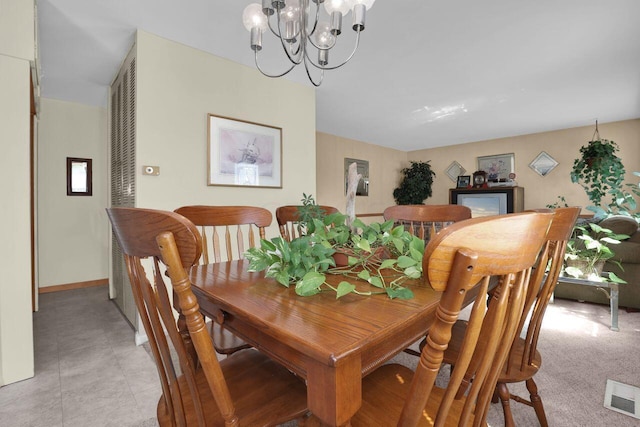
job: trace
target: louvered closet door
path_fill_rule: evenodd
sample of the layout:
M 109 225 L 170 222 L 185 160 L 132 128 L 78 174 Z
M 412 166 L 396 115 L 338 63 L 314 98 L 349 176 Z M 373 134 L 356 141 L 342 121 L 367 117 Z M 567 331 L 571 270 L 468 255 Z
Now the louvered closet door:
M 111 104 L 110 108 L 111 118 L 110 134 L 111 207 L 135 207 L 135 164 L 136 116 L 136 72 L 135 45 L 128 56 L 111 88 Z M 137 331 L 137 312 L 122 253 L 114 236 L 112 234 L 112 275 L 114 301 Z

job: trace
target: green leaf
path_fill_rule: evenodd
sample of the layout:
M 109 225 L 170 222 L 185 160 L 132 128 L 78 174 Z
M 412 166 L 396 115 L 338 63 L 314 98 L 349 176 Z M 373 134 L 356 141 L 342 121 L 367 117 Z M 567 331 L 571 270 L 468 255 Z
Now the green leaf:
M 338 285 L 336 293 L 336 299 L 337 299 L 345 295 L 351 293 L 354 289 L 355 291 L 355 286 L 350 283 L 345 281 L 341 281 Z
M 363 270 L 358 273 L 357 277 L 361 279 L 362 280 L 368 281 L 371 276 L 368 270 Z
M 304 276 L 301 280 L 296 283 L 296 294 L 303 296 L 307 296 L 317 294 L 320 290 L 320 286 L 325 282 L 325 277 L 323 274 L 313 271 L 311 271 L 304 275 Z
M 386 292 L 388 296 L 392 299 L 396 298 L 401 299 L 412 299 L 414 295 L 412 291 L 410 289 L 402 287 L 398 287 L 394 288 L 386 288 Z
M 628 283 L 624 280 L 620 278 L 612 272 L 609 272 L 609 276 L 608 278 L 610 282 L 621 284 L 626 284 Z
M 380 269 L 392 268 L 397 262 L 397 260 L 395 259 L 387 259 L 383 260 L 379 268 Z
M 261 239 L 261 248 L 262 250 L 268 252 L 277 250 L 276 249 L 276 245 L 270 241 L 269 241 L 265 239 Z M 251 248 L 254 249 L 256 248 Z
M 368 282 L 372 285 L 379 288 L 383 288 L 385 287 L 384 284 L 380 278 L 380 277 L 377 276 L 373 276 L 369 278 Z
M 357 243 L 357 247 L 367 252 L 371 252 L 371 247 L 369 241 L 365 239 L 360 239 Z
M 421 277 L 423 272 L 416 267 L 414 266 L 411 267 L 409 267 L 404 270 L 404 274 L 408 276 L 409 278 L 413 279 L 417 279 Z
M 403 268 L 403 269 L 411 266 L 415 266 L 418 262 L 414 259 L 410 257 L 403 255 L 399 257 L 397 263 L 398 267 Z

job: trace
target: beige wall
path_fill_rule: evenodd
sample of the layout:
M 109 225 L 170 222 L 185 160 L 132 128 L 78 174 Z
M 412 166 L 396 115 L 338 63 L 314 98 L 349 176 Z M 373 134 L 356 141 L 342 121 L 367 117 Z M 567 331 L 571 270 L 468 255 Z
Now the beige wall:
M 322 204 L 334 206 L 344 213 L 346 207 L 344 167 L 344 158 L 350 158 L 369 161 L 369 196 L 356 196 L 356 214 L 369 213 L 382 213 L 387 206 L 395 205 L 392 193 L 399 183 L 401 169 L 407 166 L 407 152 L 392 149 L 318 132 L 316 136 L 316 163 L 318 172 L 316 202 Z
M 433 189 L 433 198 L 428 199 L 428 203 L 448 203 L 449 188 L 455 188 L 455 183 L 449 179 L 444 170 L 456 159 L 467 171 L 470 176 L 477 168 L 477 157 L 481 156 L 506 153 L 515 153 L 515 169 L 518 185 L 524 187 L 525 195 L 524 201 L 526 209 L 542 207 L 556 201 L 558 195 L 565 196 L 568 204 L 587 207 L 590 203 L 582 187 L 572 183 L 569 175 L 574 159 L 578 157 L 580 148 L 592 139 L 595 126 L 586 126 L 577 128 L 491 140 L 425 150 L 415 151 L 408 153 L 408 160 L 430 160 L 437 174 Z M 620 147 L 618 154 L 622 159 L 627 172 L 627 182 L 638 182 L 638 178 L 632 175 L 632 171 L 640 171 L 640 119 L 598 125 L 601 138 L 615 141 Z M 545 151 L 560 164 L 546 176 L 542 177 L 532 170 L 528 165 L 541 151 Z
M 109 232 L 105 210 L 108 198 L 107 173 L 107 109 L 42 98 L 41 103 L 38 149 L 39 154 L 38 175 L 38 202 L 40 214 L 38 218 L 39 274 L 39 288 L 57 285 L 103 279 L 108 278 L 108 252 Z M 66 196 L 66 157 L 92 158 L 93 178 L 93 196 Z
M 304 192 L 316 193 L 316 167 L 313 155 L 315 148 L 315 93 L 312 87 L 293 83 L 285 79 L 270 79 L 263 76 L 256 70 L 141 31 L 137 34 L 137 115 L 136 202 L 137 206 L 172 210 L 180 206 L 190 204 L 235 205 L 255 205 L 265 207 L 273 213 L 279 205 L 296 203 Z M 207 186 L 207 113 L 260 123 L 282 128 L 283 189 Z M 142 165 L 160 166 L 160 176 L 142 176 Z M 278 233 L 275 217 L 267 236 L 274 238 Z
M 30 228 L 30 64 L 33 55 L 33 2 L 0 0 L 0 138 L 3 153 L 0 157 L 0 180 L 3 184 L 3 206 L 0 210 L 0 221 L 3 225 L 3 243 L 0 247 L 0 268 L 2 272 L 0 283 L 0 386 L 34 376 L 33 333 L 31 307 Z

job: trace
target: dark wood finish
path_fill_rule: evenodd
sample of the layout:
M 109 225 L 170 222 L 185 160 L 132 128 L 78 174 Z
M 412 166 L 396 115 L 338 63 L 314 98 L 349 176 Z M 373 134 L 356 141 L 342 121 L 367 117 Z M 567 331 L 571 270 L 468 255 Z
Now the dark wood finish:
M 298 236 L 297 229 L 297 225 L 299 221 L 298 208 L 302 206 L 294 205 L 287 205 L 276 208 L 276 218 L 279 228 L 280 234 L 284 240 L 290 241 Z M 334 207 L 321 205 L 320 208 L 324 213 L 326 215 L 333 213 L 338 212 L 338 209 Z
M 257 242 L 254 228 L 257 228 L 259 239 L 265 239 L 265 229 L 272 223 L 272 214 L 267 210 L 259 207 L 247 206 L 199 206 L 186 206 L 176 209 L 175 212 L 185 217 L 200 228 L 202 240 L 202 255 L 200 260 L 202 264 L 209 264 L 209 254 L 212 253 L 212 259 L 218 262 L 244 258 L 245 245 L 248 248 L 255 247 Z M 250 346 L 225 328 L 223 318 L 214 317 L 210 323 L 211 327 L 211 333 L 216 351 L 222 354 L 230 354 Z M 220 234 L 223 234 L 224 244 L 221 249 Z M 235 240 L 232 245 L 232 228 Z M 218 229 L 223 229 L 219 234 Z
M 132 208 L 112 208 L 107 210 L 116 237 L 123 251 L 137 306 L 150 343 L 162 385 L 162 395 L 159 401 L 157 414 L 160 426 L 273 426 L 292 419 L 304 417 L 306 413 L 306 390 L 303 382 L 285 369 L 254 349 L 242 350 L 219 362 L 214 350 L 185 269 L 194 264 L 200 255 L 201 239 L 196 227 L 189 221 L 176 213 Z M 161 263 L 166 265 L 168 274 L 182 313 L 185 317 L 190 341 L 185 341 L 177 327 L 160 267 Z M 153 274 L 149 279 L 141 263 L 141 258 L 153 258 Z M 169 349 L 167 338 L 172 342 L 178 361 Z M 174 363 L 180 364 L 181 373 L 175 372 Z
M 487 188 L 450 189 L 449 203 L 453 204 L 457 204 L 457 198 L 459 194 L 476 194 L 480 193 L 491 194 L 507 194 L 507 213 L 516 213 L 524 211 L 524 187 L 489 187 Z
M 471 218 L 471 211 L 468 207 L 459 205 L 395 205 L 385 209 L 383 216 L 385 220 L 393 219 L 397 223 L 407 226 L 410 233 L 428 241 L 438 231 L 446 226 L 456 222 Z
M 474 226 L 465 240 L 450 239 L 451 247 L 444 245 L 430 264 L 425 260 L 432 286 L 417 282 L 410 285 L 415 295 L 411 300 L 392 300 L 384 295 L 365 297 L 350 294 L 336 300 L 333 293 L 322 293 L 309 298 L 296 295 L 293 287 L 285 288 L 263 274 L 247 272 L 248 262 L 244 260 L 193 267 L 190 276 L 201 310 L 209 315 L 222 312 L 227 328 L 307 380 L 309 410 L 328 426 L 344 426 L 357 411 L 362 401 L 362 378 L 425 334 L 436 318 L 436 308 L 448 281 L 448 272 L 458 245 L 467 244 L 482 248 L 479 254 L 490 253 L 485 239 L 494 235 L 485 231 L 484 224 L 488 219 L 469 220 Z M 508 235 L 508 251 L 492 260 L 492 267 L 481 264 L 469 278 L 475 282 L 488 273 L 504 274 L 506 265 L 514 268 L 521 266 L 521 257 L 532 252 L 530 265 L 534 260 L 548 227 L 551 214 L 520 214 L 491 219 L 499 225 L 500 233 Z M 463 304 L 476 297 L 474 291 L 462 294 Z M 342 278 L 329 275 L 327 280 L 336 285 Z M 540 243 L 534 251 L 527 251 L 528 246 Z
M 509 400 L 512 399 L 534 407 L 541 426 L 548 426 L 541 399 L 533 377 L 541 367 L 542 359 L 537 347 L 543 317 L 556 285 L 562 267 L 566 246 L 580 211 L 578 207 L 556 209 L 546 240 L 537 260 L 537 267 L 531 277 L 525 302 L 523 314 L 518 325 L 516 338 L 511 348 L 505 365 L 498 378 L 497 391 L 503 406 L 506 426 L 514 426 Z M 453 365 L 458 358 L 467 324 L 463 321 L 457 321 L 453 329 L 451 342 L 445 354 L 444 361 Z M 530 401 L 509 394 L 507 383 L 525 382 L 530 395 Z M 526 336 L 522 338 L 521 333 L 527 320 Z M 555 212 L 548 209 L 540 209 L 536 212 Z

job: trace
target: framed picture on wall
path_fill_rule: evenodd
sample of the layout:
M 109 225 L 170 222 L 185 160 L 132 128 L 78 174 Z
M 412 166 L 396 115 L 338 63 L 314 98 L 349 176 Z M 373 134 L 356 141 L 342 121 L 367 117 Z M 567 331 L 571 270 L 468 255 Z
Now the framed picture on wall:
M 513 152 L 505 154 L 485 156 L 481 156 L 477 158 L 478 162 L 478 171 L 486 171 L 488 181 L 508 181 L 510 174 L 515 173 L 515 157 Z
M 210 114 L 208 118 L 208 185 L 217 186 L 241 186 L 275 188 L 282 188 L 282 128 Z

